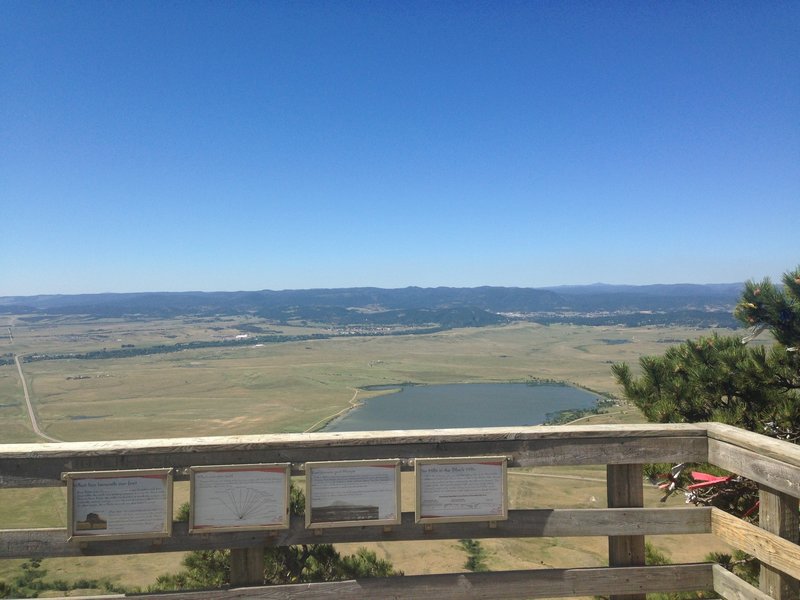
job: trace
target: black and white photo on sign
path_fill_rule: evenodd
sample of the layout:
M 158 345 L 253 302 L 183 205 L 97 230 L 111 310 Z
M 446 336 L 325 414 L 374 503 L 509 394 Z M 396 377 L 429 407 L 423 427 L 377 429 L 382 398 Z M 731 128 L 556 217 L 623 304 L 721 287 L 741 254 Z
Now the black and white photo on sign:
M 350 463 L 307 463 L 308 491 L 307 511 L 306 520 L 308 524 L 363 522 L 373 522 L 390 523 L 399 522 L 400 515 L 399 502 L 399 462 L 370 463 L 365 460 L 366 464 Z
M 71 537 L 129 537 L 163 535 L 169 533 L 171 522 L 171 479 L 166 472 L 133 473 L 121 471 L 114 473 L 103 472 L 91 474 L 77 473 L 67 473 L 70 514 L 69 532 Z

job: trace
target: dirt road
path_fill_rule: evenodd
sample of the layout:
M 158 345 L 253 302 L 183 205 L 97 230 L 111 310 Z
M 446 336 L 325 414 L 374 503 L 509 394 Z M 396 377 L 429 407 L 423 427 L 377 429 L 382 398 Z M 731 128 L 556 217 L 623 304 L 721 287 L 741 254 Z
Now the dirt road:
M 51 442 L 60 442 L 63 441 L 50 436 L 43 432 L 39 427 L 33 407 L 31 402 L 27 385 L 23 372 L 20 359 L 18 355 L 15 355 L 15 360 L 22 386 L 29 416 L 33 430 L 37 435 Z

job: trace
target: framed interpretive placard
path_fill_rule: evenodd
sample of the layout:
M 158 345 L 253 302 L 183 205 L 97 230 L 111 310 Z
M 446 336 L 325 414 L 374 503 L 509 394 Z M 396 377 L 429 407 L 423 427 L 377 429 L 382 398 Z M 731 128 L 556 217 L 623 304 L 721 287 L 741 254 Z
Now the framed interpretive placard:
M 415 460 L 416 490 L 417 497 L 416 508 L 416 523 L 480 521 L 493 521 L 508 519 L 507 496 L 507 458 L 503 456 L 486 457 L 442 458 L 419 459 Z
M 289 526 L 290 463 L 275 464 L 257 464 L 190 467 L 190 510 L 189 533 L 199 533 L 214 531 L 230 531 L 284 529 Z
M 306 528 L 340 527 L 358 525 L 396 525 L 401 522 L 400 499 L 400 459 L 386 460 L 343 461 L 339 462 L 310 462 L 305 464 L 306 474 Z
M 118 539 L 159 538 L 171 536 L 172 522 L 172 469 L 151 469 L 89 472 L 69 472 L 62 475 L 67 484 L 67 520 L 68 540 L 79 539 L 83 541 Z

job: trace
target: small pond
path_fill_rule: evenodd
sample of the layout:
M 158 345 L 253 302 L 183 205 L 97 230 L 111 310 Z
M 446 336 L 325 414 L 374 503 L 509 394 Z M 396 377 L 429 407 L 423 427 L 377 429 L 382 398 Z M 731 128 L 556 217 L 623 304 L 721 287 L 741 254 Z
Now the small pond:
M 469 384 L 378 386 L 366 388 L 370 391 L 387 390 L 387 394 L 370 399 L 329 423 L 322 431 L 351 431 L 509 426 L 535 425 L 544 423 L 549 415 L 570 409 L 590 409 L 596 406 L 598 395 L 565 384 L 549 383 L 475 383 Z

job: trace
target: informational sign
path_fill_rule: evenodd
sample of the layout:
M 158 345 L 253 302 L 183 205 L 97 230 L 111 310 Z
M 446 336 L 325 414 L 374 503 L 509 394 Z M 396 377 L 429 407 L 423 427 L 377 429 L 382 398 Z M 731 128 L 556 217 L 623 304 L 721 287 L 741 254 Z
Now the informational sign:
M 400 501 L 400 459 L 392 460 L 368 460 L 362 461 L 306 463 L 306 526 L 311 528 L 336 527 L 358 525 L 395 525 L 401 522 Z
M 214 466 L 199 466 L 190 468 L 190 533 L 200 533 L 210 531 L 233 531 L 289 528 L 290 463 Z
M 73 472 L 62 474 L 67 483 L 68 539 L 95 540 L 165 537 L 171 535 L 172 519 L 172 469 L 155 469 L 90 472 Z
M 507 519 L 507 457 L 470 457 L 468 458 L 416 459 L 415 464 L 417 499 L 416 514 L 416 523 L 475 521 L 494 521 Z

